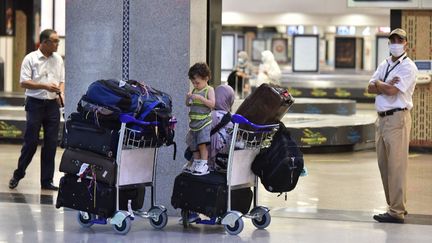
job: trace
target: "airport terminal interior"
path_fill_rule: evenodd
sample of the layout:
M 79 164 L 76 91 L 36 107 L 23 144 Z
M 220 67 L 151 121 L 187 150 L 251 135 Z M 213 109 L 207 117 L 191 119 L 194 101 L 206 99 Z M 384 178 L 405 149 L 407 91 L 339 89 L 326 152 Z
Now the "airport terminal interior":
M 0 242 L 292 242 L 384 242 L 388 243 L 419 242 L 432 242 L 432 24 L 432 4 L 425 0 L 388 1 L 344 0 L 303 1 L 285 0 L 206 0 L 171 1 L 101 0 L 92 1 L 38 0 L 24 1 L 0 0 L 0 216 Z M 66 77 L 66 102 L 61 127 L 68 115 L 75 111 L 78 101 L 93 80 L 108 78 L 100 73 L 124 80 L 141 77 L 150 85 L 172 95 L 173 112 L 178 121 L 176 128 L 177 158 L 173 161 L 172 146 L 159 149 L 155 178 L 156 201 L 167 208 L 168 222 L 162 229 L 155 229 L 149 220 L 135 215 L 126 234 L 119 233 L 111 224 L 82 227 L 76 218 L 80 216 L 77 210 L 55 207 L 58 191 L 44 190 L 40 186 L 41 150 L 40 145 L 24 177 L 14 189 L 7 187 L 21 152 L 26 121 L 24 89 L 19 87 L 20 67 L 23 57 L 38 46 L 39 32 L 48 28 L 55 29 L 61 39 L 57 52 L 64 58 Z M 303 153 L 306 172 L 301 176 L 295 189 L 283 194 L 269 192 L 258 182 L 257 204 L 270 208 L 271 222 L 265 229 L 258 229 L 248 217 L 243 217 L 244 227 L 238 234 L 230 235 L 223 225 L 192 224 L 186 228 L 182 226 L 180 209 L 174 209 L 170 202 L 175 176 L 179 174 L 185 161 L 183 155 L 187 124 L 181 120 L 188 119 L 184 96 L 190 89 L 187 72 L 192 63 L 206 61 L 212 70 L 211 85 L 230 84 L 237 92 L 232 110 L 233 114 L 254 89 L 265 49 L 271 51 L 281 71 L 279 84 L 287 89 L 295 101 L 281 120 Z M 387 207 L 375 149 L 375 123 L 378 117 L 375 107 L 375 95 L 367 93 L 367 85 L 377 67 L 388 55 L 388 34 L 397 27 L 407 30 L 408 47 L 407 54 L 417 64 L 416 84 L 411 112 L 412 122 L 407 179 L 407 213 L 403 224 L 375 222 L 373 215 L 387 212 Z M 246 52 L 252 68 L 246 82 L 230 81 L 230 77 L 239 63 L 238 52 Z M 64 174 L 58 170 L 65 149 L 59 146 L 56 151 L 54 182 L 57 186 Z M 150 210 L 151 191 L 147 188 L 142 211 Z M 113 17 L 103 14 L 112 11 Z

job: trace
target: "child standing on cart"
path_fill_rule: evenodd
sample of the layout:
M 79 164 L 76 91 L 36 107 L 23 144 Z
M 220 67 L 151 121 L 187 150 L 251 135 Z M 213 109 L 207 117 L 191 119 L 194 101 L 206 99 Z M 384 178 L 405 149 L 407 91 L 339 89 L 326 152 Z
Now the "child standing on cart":
M 206 63 L 195 63 L 189 70 L 188 75 L 194 89 L 186 95 L 186 105 L 190 107 L 189 114 L 190 123 L 189 124 L 189 130 L 186 141 L 189 148 L 193 153 L 193 162 L 189 161 L 183 166 L 183 171 L 197 175 L 205 175 L 209 173 L 208 160 L 208 151 L 207 147 L 210 143 L 210 135 L 212 119 L 211 112 L 215 105 L 215 96 L 214 89 L 207 84 L 211 75 L 211 71 Z

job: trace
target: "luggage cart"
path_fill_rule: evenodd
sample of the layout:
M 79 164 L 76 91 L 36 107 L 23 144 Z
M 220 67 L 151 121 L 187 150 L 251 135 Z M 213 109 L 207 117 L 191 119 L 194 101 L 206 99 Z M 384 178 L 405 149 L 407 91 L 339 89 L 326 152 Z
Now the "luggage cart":
M 271 139 L 279 127 L 279 124 L 265 125 L 260 125 L 252 123 L 239 114 L 235 114 L 231 117 L 234 124 L 228 158 L 227 173 L 227 212 L 221 217 L 214 217 L 207 220 L 199 218 L 193 223 L 211 225 L 218 224 L 222 224 L 227 232 L 232 235 L 237 235 L 243 230 L 244 226 L 243 218 L 250 218 L 255 227 L 259 229 L 264 229 L 270 224 L 271 220 L 268 207 L 258 205 L 258 177 L 251 171 L 251 165 L 255 157 L 259 152 L 261 148 L 270 146 Z M 231 190 L 247 187 L 254 187 L 253 194 L 253 208 L 246 215 L 238 211 L 231 210 Z M 182 210 L 182 217 L 183 225 L 187 227 L 189 215 L 190 211 Z
M 104 218 L 80 210 L 77 216 L 78 222 L 82 227 L 89 227 L 95 224 L 111 224 L 115 232 L 121 234 L 127 234 L 130 230 L 131 226 L 131 222 L 136 216 L 149 219 L 151 225 L 156 229 L 161 229 L 165 227 L 168 221 L 167 210 L 163 205 L 156 205 L 155 200 L 156 196 L 155 187 L 156 186 L 155 179 L 156 174 L 158 149 L 156 145 L 156 141 L 146 140 L 141 136 L 139 131 L 126 127 L 126 125 L 132 123 L 144 126 L 155 126 L 158 122 L 146 122 L 137 120 L 133 117 L 128 115 L 120 114 L 121 127 L 119 133 L 119 140 L 116 161 L 117 166 L 116 189 L 116 210 L 111 218 Z M 128 211 L 119 210 L 119 190 L 122 186 L 133 185 L 138 184 L 151 187 L 151 208 L 147 211 L 133 211 L 130 205 L 130 200 L 128 203 Z

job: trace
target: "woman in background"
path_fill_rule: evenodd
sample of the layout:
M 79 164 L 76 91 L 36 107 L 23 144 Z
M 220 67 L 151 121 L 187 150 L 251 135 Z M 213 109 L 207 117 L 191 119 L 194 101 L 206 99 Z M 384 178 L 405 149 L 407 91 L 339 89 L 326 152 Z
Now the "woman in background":
M 266 83 L 280 84 L 281 72 L 279 66 L 275 60 L 274 56 L 272 52 L 268 50 L 262 52 L 262 58 L 261 56 L 262 63 L 259 67 L 259 70 L 256 82 L 256 87 L 259 87 L 261 84 Z

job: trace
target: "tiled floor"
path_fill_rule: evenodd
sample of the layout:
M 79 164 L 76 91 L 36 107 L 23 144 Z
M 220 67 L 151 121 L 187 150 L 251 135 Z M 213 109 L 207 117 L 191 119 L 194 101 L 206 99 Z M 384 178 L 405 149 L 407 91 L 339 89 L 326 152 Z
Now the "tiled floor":
M 282 196 L 261 191 L 259 199 L 261 203 L 271 208 L 272 222 L 266 230 L 258 230 L 245 218 L 245 229 L 237 236 L 229 236 L 221 226 L 211 226 L 195 225 L 187 230 L 177 224 L 177 217 L 170 217 L 168 225 L 162 231 L 154 230 L 146 220 L 139 219 L 133 222 L 131 231 L 125 236 L 116 235 L 109 225 L 100 225 L 87 229 L 81 228 L 76 221 L 76 211 L 56 209 L 52 205 L 56 197 L 56 192 L 41 191 L 39 183 L 39 153 L 28 169 L 26 177 L 15 190 L 9 190 L 7 185 L 19 155 L 20 145 L 12 145 L 0 144 L 0 242 L 184 242 L 188 241 L 195 242 L 388 242 L 432 242 L 432 154 L 410 154 L 408 193 L 408 215 L 404 225 L 375 223 L 372 219 L 373 213 L 385 211 L 385 202 L 374 151 L 365 151 L 345 153 L 305 155 L 309 176 L 301 178 L 296 189 L 287 194 L 287 200 Z M 56 182 L 62 176 L 58 171 L 55 176 Z M 57 155 L 59 160 L 62 152 L 60 148 Z

